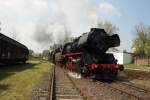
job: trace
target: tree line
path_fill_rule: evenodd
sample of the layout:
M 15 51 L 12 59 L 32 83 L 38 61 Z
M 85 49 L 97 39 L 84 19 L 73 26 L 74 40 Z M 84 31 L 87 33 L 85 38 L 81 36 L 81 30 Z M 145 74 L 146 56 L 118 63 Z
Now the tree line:
M 132 48 L 133 52 L 135 57 L 143 57 L 148 56 L 149 58 L 150 54 L 150 26 L 147 26 L 142 23 L 138 24 L 135 26 L 135 37 L 133 41 Z

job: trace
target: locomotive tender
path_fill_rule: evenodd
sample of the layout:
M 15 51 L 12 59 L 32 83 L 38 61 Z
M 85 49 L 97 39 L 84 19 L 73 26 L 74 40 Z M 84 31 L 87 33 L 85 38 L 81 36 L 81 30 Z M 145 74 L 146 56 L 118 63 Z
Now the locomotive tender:
M 120 44 L 120 39 L 118 35 L 117 34 L 109 35 L 104 31 L 104 29 L 95 28 L 91 28 L 91 31 L 84 34 L 77 38 L 72 42 L 68 43 L 63 46 L 62 50 L 61 51 L 59 47 L 57 50 L 53 51 L 53 61 L 58 62 L 65 68 L 75 71 L 82 74 L 84 76 L 93 76 L 97 79 L 101 79 L 112 80 L 116 79 L 116 78 L 118 71 L 122 71 L 123 69 L 123 65 L 121 65 L 117 64 L 117 61 L 111 53 L 106 53 L 106 52 L 109 48 L 119 46 Z
M 0 65 L 6 64 L 10 64 L 22 62 L 25 63 L 28 58 L 29 51 L 27 47 L 20 43 L 6 36 L 1 33 L 0 34 Z

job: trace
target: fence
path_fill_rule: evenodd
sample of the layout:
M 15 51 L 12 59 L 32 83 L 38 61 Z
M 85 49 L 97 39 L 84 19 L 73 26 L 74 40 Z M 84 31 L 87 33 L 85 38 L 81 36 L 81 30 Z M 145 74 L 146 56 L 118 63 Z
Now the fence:
M 134 64 L 141 65 L 143 65 L 150 66 L 150 57 L 146 57 L 148 56 L 144 57 L 135 57 L 134 62 Z

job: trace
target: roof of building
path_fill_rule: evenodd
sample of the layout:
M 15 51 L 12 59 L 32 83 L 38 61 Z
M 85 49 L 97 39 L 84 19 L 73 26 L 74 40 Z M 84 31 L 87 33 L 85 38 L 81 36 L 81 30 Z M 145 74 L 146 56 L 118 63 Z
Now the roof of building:
M 132 54 L 134 53 L 123 50 L 115 49 L 110 49 L 106 52 L 110 53 L 114 53 L 112 52 L 117 53 L 123 53 Z
M 22 48 L 26 49 L 28 48 L 24 45 L 15 40 L 10 38 L 10 37 L 5 36 L 4 34 L 0 33 L 0 40 L 3 40 L 7 42 L 15 45 Z

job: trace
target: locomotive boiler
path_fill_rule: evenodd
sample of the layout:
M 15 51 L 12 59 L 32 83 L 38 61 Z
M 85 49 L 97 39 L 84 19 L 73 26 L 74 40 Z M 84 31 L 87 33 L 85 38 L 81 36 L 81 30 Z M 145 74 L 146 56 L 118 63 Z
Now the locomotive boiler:
M 120 44 L 120 39 L 118 35 L 117 34 L 109 35 L 106 33 L 104 29 L 94 28 L 92 28 L 90 32 L 85 33 L 79 37 L 77 38 L 72 42 L 65 44 L 61 52 L 61 63 L 63 67 L 73 71 L 77 71 L 75 72 L 80 73 L 84 76 L 93 76 L 97 79 L 106 79 L 113 80 L 116 78 L 118 71 L 124 70 L 123 69 L 123 65 L 121 65 L 117 64 L 117 61 L 111 53 L 106 53 L 106 52 L 109 48 L 119 46 Z M 60 63 L 60 60 L 59 61 Z

